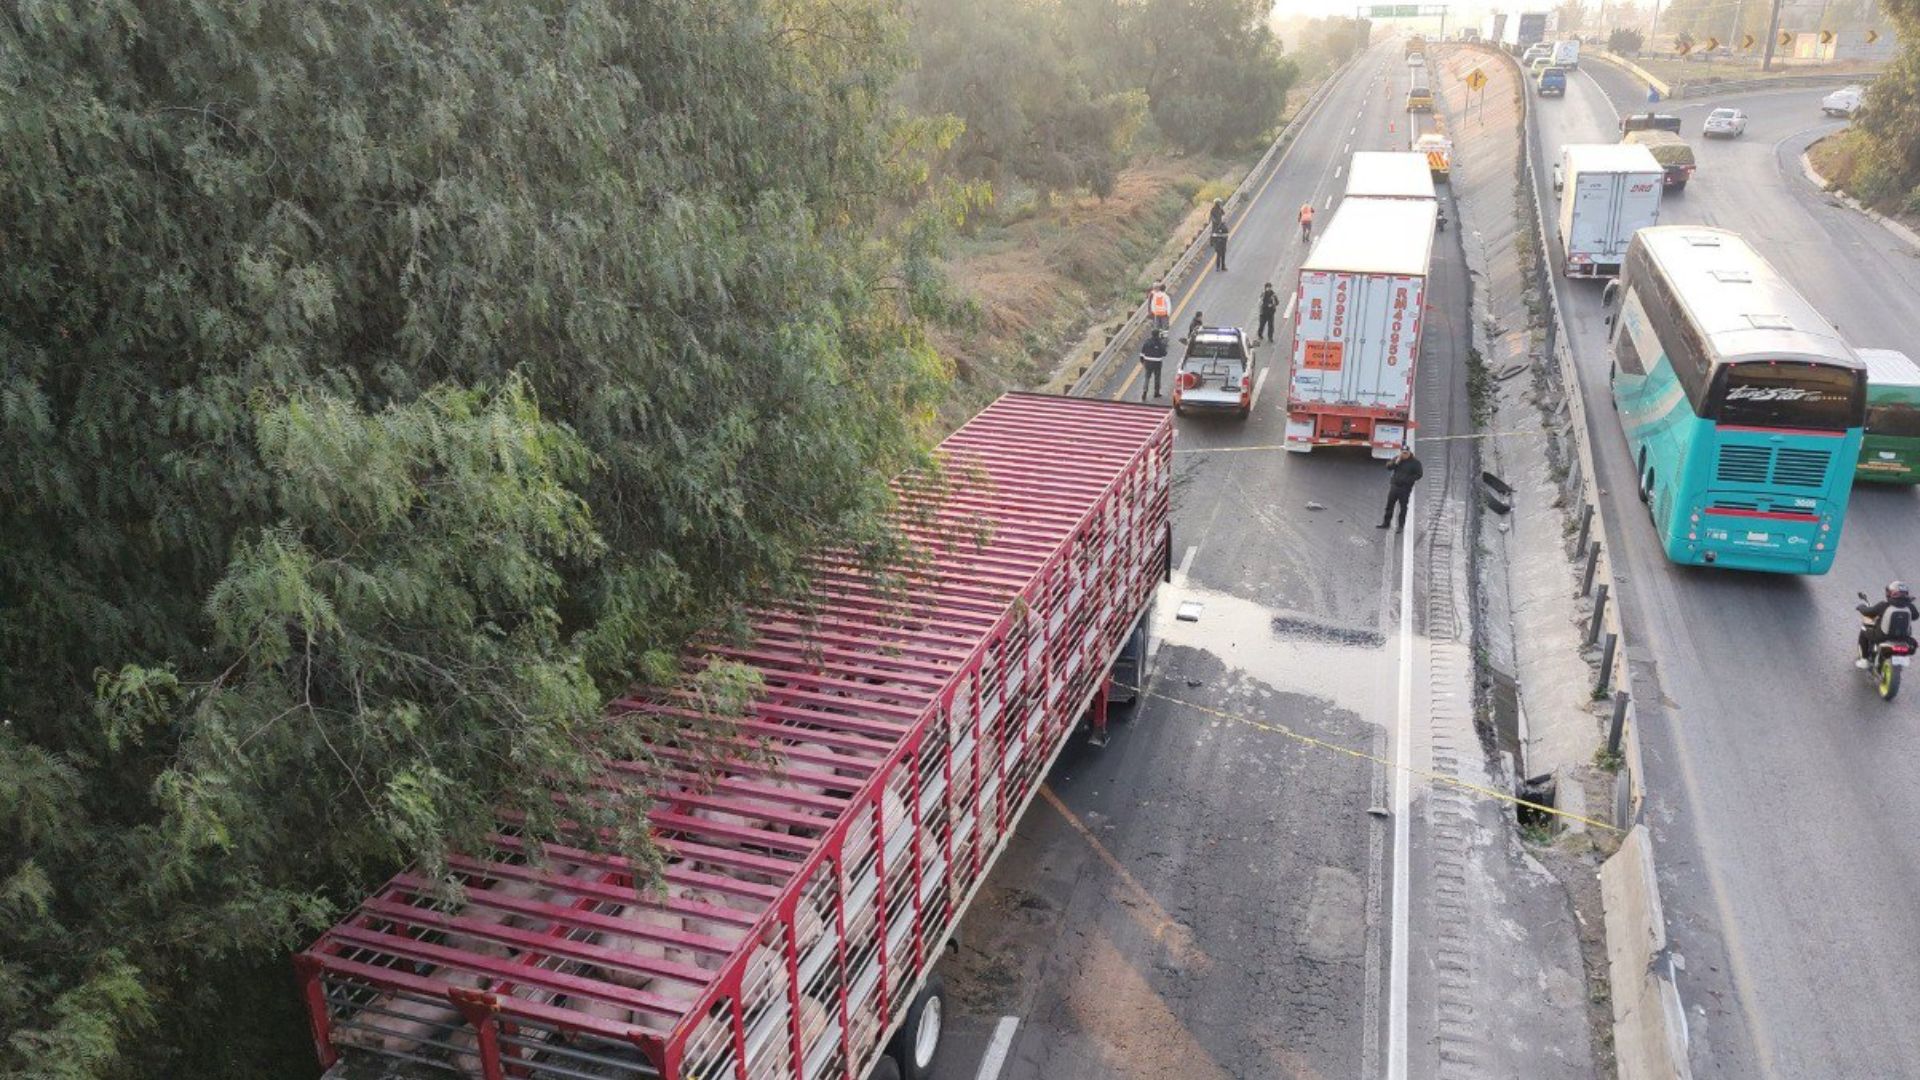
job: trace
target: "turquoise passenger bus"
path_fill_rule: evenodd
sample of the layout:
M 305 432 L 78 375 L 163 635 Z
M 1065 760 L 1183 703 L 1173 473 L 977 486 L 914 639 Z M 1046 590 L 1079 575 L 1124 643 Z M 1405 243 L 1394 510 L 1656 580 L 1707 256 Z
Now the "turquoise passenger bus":
M 1630 244 L 1620 281 L 1608 289 L 1613 396 L 1638 475 L 1639 488 L 1668 557 L 1680 563 L 1788 573 L 1824 574 L 1832 565 L 1861 444 L 1866 401 L 1866 367 L 1830 324 L 1739 235 L 1694 225 L 1639 229 Z

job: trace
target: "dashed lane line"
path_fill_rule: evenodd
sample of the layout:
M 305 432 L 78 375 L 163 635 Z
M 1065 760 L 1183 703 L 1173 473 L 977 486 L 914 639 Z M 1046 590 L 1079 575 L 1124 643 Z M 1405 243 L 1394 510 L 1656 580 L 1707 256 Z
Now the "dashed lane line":
M 997 1023 L 976 1075 L 976 1080 L 997 1080 L 1005 1064 L 1019 1022 L 1016 1017 L 1003 1016 Z

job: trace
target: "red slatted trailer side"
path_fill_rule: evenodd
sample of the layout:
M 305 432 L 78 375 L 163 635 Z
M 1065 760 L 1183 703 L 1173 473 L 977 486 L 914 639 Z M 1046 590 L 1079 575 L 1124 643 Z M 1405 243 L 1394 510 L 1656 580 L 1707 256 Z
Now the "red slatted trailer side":
M 1139 628 L 1168 565 L 1172 429 L 1165 409 L 1040 395 L 1005 395 L 942 443 L 949 488 L 935 501 L 902 484 L 903 524 L 925 558 L 887 589 L 846 563 L 820 559 L 812 604 L 757 611 L 746 645 L 711 642 L 693 650 L 693 668 L 717 659 L 751 665 L 765 683 L 739 728 L 779 750 L 779 765 L 742 761 L 703 781 L 694 755 L 662 748 L 649 763 L 608 763 L 648 784 L 656 800 L 649 821 L 666 859 L 663 889 L 635 895 L 630 867 L 618 857 L 554 846 L 537 867 L 509 822 L 485 851 L 454 860 L 467 899 L 449 905 L 416 873 L 401 873 L 295 959 L 321 1064 L 364 1075 L 457 1073 L 497 1080 L 660 1076 L 669 1080 L 863 1080 L 893 1033 L 912 1014 L 930 968 L 1058 753 L 1090 707 L 1103 707 L 1108 669 Z M 690 710 L 693 704 L 674 694 L 617 702 L 613 712 Z

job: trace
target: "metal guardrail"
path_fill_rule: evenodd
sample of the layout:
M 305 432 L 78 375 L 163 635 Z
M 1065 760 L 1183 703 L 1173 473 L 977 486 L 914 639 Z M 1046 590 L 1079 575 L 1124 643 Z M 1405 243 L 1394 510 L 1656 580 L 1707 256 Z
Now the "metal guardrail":
M 1288 122 L 1260 159 L 1224 202 L 1230 220 L 1236 218 L 1277 167 L 1282 156 L 1327 97 L 1361 55 L 1357 53 L 1329 75 Z M 1147 301 L 1143 298 L 1070 387 L 1068 393 L 1080 397 L 1105 376 L 1115 361 L 1134 352 L 1136 342 L 1149 318 Z M 1193 273 L 1195 263 L 1210 251 L 1210 224 L 1203 223 L 1190 243 L 1171 263 L 1160 278 L 1172 292 Z
M 1568 504 L 1580 506 L 1582 522 L 1575 557 L 1584 560 L 1581 595 L 1612 599 L 1596 599 L 1587 636 L 1588 643 L 1601 645 L 1603 654 L 1594 689 L 1595 698 L 1617 691 L 1625 694 L 1609 734 L 1609 748 L 1624 757 L 1625 787 L 1615 806 L 1615 825 L 1626 829 L 1638 815 L 1644 796 L 1638 729 L 1632 709 L 1633 692 L 1632 675 L 1626 657 L 1628 640 L 1621 615 L 1622 597 L 1613 579 L 1606 515 L 1601 513 L 1585 398 L 1569 346 L 1565 318 L 1555 286 L 1553 261 L 1548 250 L 1555 234 L 1538 194 L 1540 188 L 1532 155 L 1539 133 L 1529 94 L 1519 94 L 1523 118 L 1522 189 L 1532 212 L 1535 241 L 1533 263 L 1527 270 L 1533 288 L 1541 298 L 1546 313 L 1544 355 L 1553 361 L 1564 392 L 1576 452 L 1560 488 Z M 1598 518 L 1600 539 L 1593 538 L 1593 519 Z
M 1722 94 L 1774 89 L 1789 90 L 1871 83 L 1876 75 L 1856 73 L 1795 76 L 1783 76 L 1774 78 L 1719 82 L 1683 83 L 1675 88 L 1674 97 L 1680 99 L 1700 98 Z
M 1601 879 L 1609 955 L 1609 982 L 1614 999 L 1613 1026 L 1620 1076 L 1686 1080 L 1691 1076 L 1689 1038 L 1672 957 L 1669 952 L 1650 837 L 1640 819 L 1644 798 L 1644 767 L 1622 609 L 1624 600 L 1612 575 L 1607 514 L 1601 512 L 1586 400 L 1571 351 L 1547 245 L 1552 241 L 1532 153 L 1538 142 L 1537 119 L 1525 89 L 1519 94 L 1523 118 L 1521 176 L 1526 200 L 1532 209 L 1536 253 L 1527 271 L 1547 313 L 1544 355 L 1552 359 L 1561 382 L 1576 453 L 1560 489 L 1566 504 L 1580 506 L 1576 556 L 1584 559 L 1581 593 L 1593 597 L 1586 642 L 1602 649 L 1593 697 L 1598 701 L 1611 693 L 1612 706 L 1606 746 L 1623 762 L 1616 783 L 1614 825 L 1627 832 L 1623 847 L 1602 864 Z M 1596 517 L 1602 539 L 1593 538 Z

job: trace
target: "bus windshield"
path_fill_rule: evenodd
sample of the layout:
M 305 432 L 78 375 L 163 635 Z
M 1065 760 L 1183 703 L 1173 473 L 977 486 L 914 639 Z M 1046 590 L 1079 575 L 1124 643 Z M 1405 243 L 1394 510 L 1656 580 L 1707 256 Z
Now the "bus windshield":
M 1724 425 L 1841 432 L 1862 425 L 1864 416 L 1864 374 L 1837 366 L 1800 362 L 1750 362 L 1727 365 L 1718 372 L 1706 415 Z
M 1870 397 L 1865 424 L 1868 434 L 1901 437 L 1920 437 L 1920 405 L 1896 401 L 1875 401 Z

